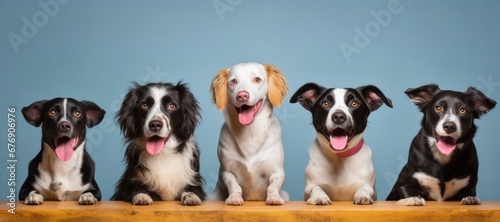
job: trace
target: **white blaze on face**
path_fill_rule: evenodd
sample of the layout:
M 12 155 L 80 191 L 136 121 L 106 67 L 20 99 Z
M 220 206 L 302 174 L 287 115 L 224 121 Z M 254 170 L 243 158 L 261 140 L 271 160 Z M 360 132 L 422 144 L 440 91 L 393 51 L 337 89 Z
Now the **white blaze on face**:
M 454 113 L 451 107 L 447 112 L 442 119 L 440 119 L 436 126 L 435 130 L 438 136 L 436 145 L 440 152 L 445 155 L 449 155 L 453 152 L 456 147 L 456 141 L 462 134 L 460 121 L 458 116 Z M 449 134 L 444 130 L 444 124 L 448 122 L 454 123 L 456 126 L 456 131 Z
M 149 89 L 149 95 L 153 98 L 154 104 L 149 108 L 144 127 L 143 126 L 144 136 L 148 138 L 148 140 L 146 143 L 146 149 L 150 154 L 155 155 L 160 153 L 164 147 L 170 133 L 170 127 L 169 120 L 166 115 L 162 111 L 162 98 L 167 95 L 167 91 L 163 88 L 153 87 Z M 163 125 L 160 131 L 154 132 L 150 129 L 149 125 L 151 121 L 160 121 Z
M 345 120 L 352 122 L 352 117 L 348 108 L 345 102 L 345 97 L 348 90 L 341 88 L 336 88 L 331 93 L 334 98 L 334 103 L 329 112 L 326 121 L 326 126 L 328 131 L 332 131 L 339 127 L 333 122 L 332 116 L 336 112 L 341 112 L 345 113 L 347 119 Z M 335 134 L 330 136 L 330 145 L 336 150 L 342 150 L 347 147 L 348 139 L 348 134 L 341 135 L 343 134 Z

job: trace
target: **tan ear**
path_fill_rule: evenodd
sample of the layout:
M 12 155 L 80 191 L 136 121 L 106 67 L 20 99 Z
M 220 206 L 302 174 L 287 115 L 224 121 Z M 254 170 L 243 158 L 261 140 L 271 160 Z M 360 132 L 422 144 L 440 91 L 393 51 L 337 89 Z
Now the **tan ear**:
M 265 68 L 267 73 L 268 79 L 268 97 L 272 105 L 276 107 L 280 107 L 281 103 L 282 103 L 283 97 L 287 95 L 288 88 L 287 83 L 284 77 L 284 76 L 279 69 L 272 65 L 264 65 Z
M 212 80 L 210 89 L 212 96 L 212 100 L 216 105 L 219 110 L 223 110 L 226 106 L 228 101 L 227 90 L 227 79 L 229 71 L 228 69 L 223 69 L 217 73 L 215 78 Z

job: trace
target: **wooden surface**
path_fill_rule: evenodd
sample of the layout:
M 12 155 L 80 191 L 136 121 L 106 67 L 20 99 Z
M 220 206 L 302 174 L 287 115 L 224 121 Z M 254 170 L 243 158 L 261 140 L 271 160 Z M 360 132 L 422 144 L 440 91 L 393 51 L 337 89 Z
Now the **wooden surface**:
M 37 206 L 28 206 L 21 203 L 16 204 L 15 215 L 8 213 L 8 207 L 6 202 L 0 202 L 0 221 L 70 221 L 74 222 L 85 221 L 192 221 L 200 222 L 205 221 L 283 221 L 287 222 L 298 221 L 441 221 L 500 221 L 500 201 L 484 201 L 480 206 L 464 206 L 457 202 L 436 202 L 428 201 L 426 206 L 413 207 L 395 206 L 393 202 L 380 201 L 370 205 L 354 205 L 350 202 L 336 202 L 328 206 L 311 206 L 302 201 L 291 201 L 282 206 L 266 206 L 264 202 L 245 202 L 244 206 L 226 206 L 221 202 L 205 202 L 200 206 L 183 206 L 178 202 L 156 202 L 149 206 L 135 206 L 125 202 L 105 201 L 93 206 L 80 206 L 75 202 L 57 202 L 49 201 Z

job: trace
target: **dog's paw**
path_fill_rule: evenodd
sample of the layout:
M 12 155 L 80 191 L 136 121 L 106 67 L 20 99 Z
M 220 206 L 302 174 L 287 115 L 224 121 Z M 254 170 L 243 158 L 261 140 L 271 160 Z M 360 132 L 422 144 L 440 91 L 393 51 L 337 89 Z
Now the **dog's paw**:
M 153 204 L 153 200 L 152 199 L 149 195 L 143 193 L 139 193 L 135 195 L 132 200 L 132 204 L 137 205 L 151 205 Z
M 397 204 L 395 205 L 404 206 L 424 206 L 426 205 L 425 201 L 426 200 L 419 196 L 417 197 L 411 197 L 403 199 L 401 199 L 395 203 Z
M 183 192 L 181 196 L 181 203 L 184 205 L 192 206 L 196 206 L 201 205 L 202 202 L 200 198 L 195 194 L 191 192 Z
M 479 199 L 475 197 L 471 196 L 467 196 L 469 197 L 466 197 L 461 200 L 461 204 L 464 205 L 480 205 L 481 203 Z
M 366 196 L 358 195 L 360 196 L 355 196 L 353 202 L 353 204 L 360 205 L 366 205 L 373 204 L 373 200 L 370 196 Z
M 270 194 L 267 196 L 266 203 L 268 205 L 283 205 L 284 203 L 284 201 L 282 197 L 278 194 Z
M 231 195 L 226 199 L 225 204 L 228 205 L 235 205 L 233 206 L 243 205 L 244 203 L 244 201 L 241 195 L 235 194 L 236 195 Z
M 86 193 L 82 193 L 84 194 L 80 195 L 78 203 L 81 205 L 93 205 L 97 204 L 97 200 L 92 193 L 88 192 Z
M 27 198 L 25 200 L 25 204 L 28 205 L 39 205 L 43 203 L 44 197 L 40 194 L 36 193 L 36 191 L 31 191 Z
M 331 205 L 332 203 L 332 202 L 329 197 L 325 194 L 321 195 L 315 197 L 312 197 L 307 200 L 307 204 L 314 205 Z

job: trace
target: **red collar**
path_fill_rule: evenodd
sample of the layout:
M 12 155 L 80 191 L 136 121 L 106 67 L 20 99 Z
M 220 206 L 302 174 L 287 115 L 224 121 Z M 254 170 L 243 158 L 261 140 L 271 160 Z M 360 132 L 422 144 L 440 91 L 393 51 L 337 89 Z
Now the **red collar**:
M 337 153 L 337 157 L 343 158 L 352 156 L 359 152 L 359 151 L 362 147 L 364 143 L 364 141 L 362 138 L 359 143 L 354 147 L 350 149 L 345 151 L 346 152 Z

